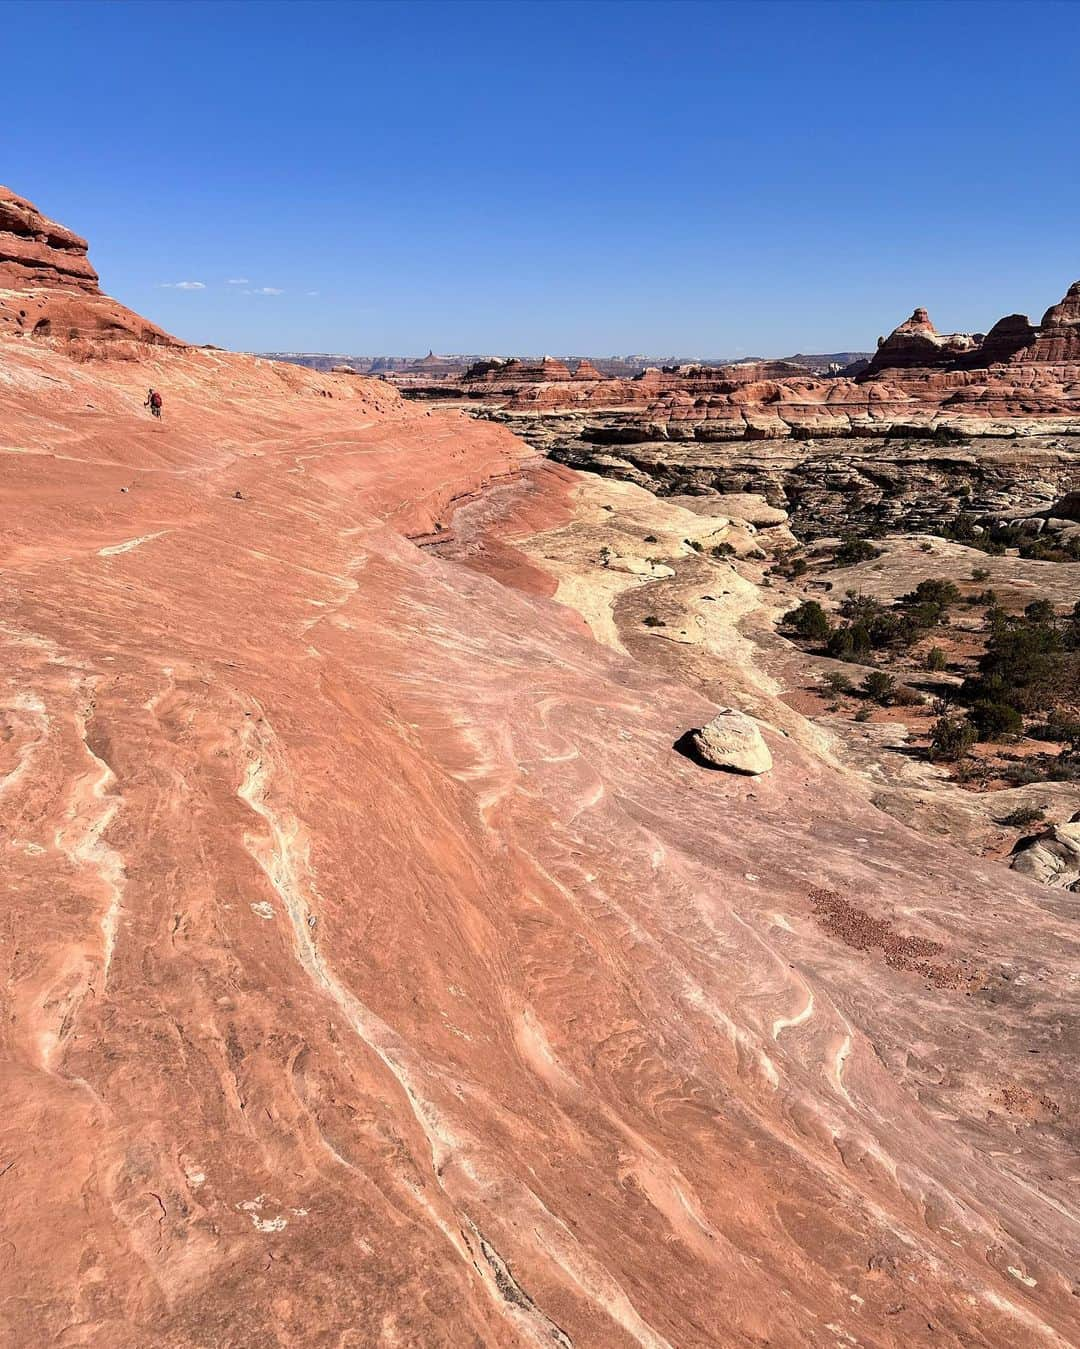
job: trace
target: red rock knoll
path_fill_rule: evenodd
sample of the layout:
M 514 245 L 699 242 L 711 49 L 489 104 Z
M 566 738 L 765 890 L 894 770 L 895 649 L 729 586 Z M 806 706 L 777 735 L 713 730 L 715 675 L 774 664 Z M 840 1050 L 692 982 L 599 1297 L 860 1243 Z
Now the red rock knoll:
M 706 699 L 593 642 L 564 608 L 415 546 L 494 481 L 531 483 L 533 521 L 566 518 L 566 485 L 502 428 L 402 403 L 387 386 L 214 352 L 142 347 L 139 360 L 72 360 L 62 349 L 6 333 L 0 339 L 2 574 L 3 1117 L 0 1121 L 0 1323 L 11 1346 L 399 1346 L 1068 1345 L 1080 1338 L 1075 1197 L 1075 926 L 1067 897 L 921 838 L 874 810 L 839 772 L 766 725 L 775 769 L 760 780 L 707 771 L 671 749 L 717 711 Z M 148 382 L 166 391 L 163 424 L 139 408 Z
M 141 343 L 174 346 L 183 344 L 100 292 L 97 273 L 89 262 L 87 240 L 42 214 L 33 204 L 0 185 L 0 335 L 27 335 L 37 339 L 58 341 L 84 354 L 99 343 L 136 340 Z

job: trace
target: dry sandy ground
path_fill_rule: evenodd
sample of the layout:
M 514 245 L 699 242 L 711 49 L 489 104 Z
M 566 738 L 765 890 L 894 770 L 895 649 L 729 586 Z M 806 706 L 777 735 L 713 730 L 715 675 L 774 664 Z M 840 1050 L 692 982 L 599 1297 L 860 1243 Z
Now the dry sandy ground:
M 0 349 L 2 576 L 3 1117 L 0 1128 L 0 1333 L 11 1346 L 391 1346 L 1066 1345 L 1078 1342 L 1075 1087 L 1077 931 L 1069 901 L 897 825 L 802 740 L 798 717 L 729 650 L 730 679 L 713 661 L 747 595 L 734 571 L 679 542 L 722 527 L 629 503 L 620 557 L 651 549 L 673 576 L 604 567 L 605 614 L 563 537 L 628 504 L 586 499 L 499 428 L 403 405 L 380 387 L 206 352 L 163 353 L 142 364 L 72 364 L 59 354 L 13 342 Z M 756 701 L 777 767 L 760 781 L 707 772 L 672 751 L 673 741 L 713 712 L 716 700 Z M 667 643 L 702 673 L 640 659 L 623 608 L 662 602 L 656 583 L 693 591 L 704 640 Z M 416 547 L 492 482 L 523 485 L 484 558 Z M 153 424 L 138 407 L 147 383 L 166 391 L 166 421 Z

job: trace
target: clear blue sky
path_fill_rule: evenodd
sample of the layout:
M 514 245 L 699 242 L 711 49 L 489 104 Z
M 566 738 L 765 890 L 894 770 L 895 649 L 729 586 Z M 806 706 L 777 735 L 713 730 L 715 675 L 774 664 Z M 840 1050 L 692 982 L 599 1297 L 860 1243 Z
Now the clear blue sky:
M 410 353 L 423 351 L 744 354 L 867 347 L 920 303 L 943 329 L 984 329 L 1005 311 L 1043 311 L 1080 272 L 1080 4 L 1008 3 L 514 3 L 87 3 L 5 3 L 0 18 L 7 51 L 2 172 L 7 184 L 91 239 L 91 255 L 109 292 L 185 338 L 241 348 Z M 186 280 L 205 289 L 164 288 Z

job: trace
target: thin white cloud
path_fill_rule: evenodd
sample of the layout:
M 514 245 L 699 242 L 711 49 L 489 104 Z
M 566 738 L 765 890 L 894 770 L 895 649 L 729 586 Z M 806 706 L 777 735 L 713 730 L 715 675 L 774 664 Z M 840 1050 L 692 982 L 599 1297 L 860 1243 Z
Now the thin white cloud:
M 200 291 L 206 288 L 205 284 L 199 281 L 188 280 L 172 283 L 159 283 L 161 288 L 170 288 L 187 291 Z
M 306 292 L 306 295 L 310 297 L 316 297 L 320 295 L 320 292 L 317 290 L 311 290 Z
M 283 293 L 282 289 L 268 286 L 256 288 L 250 293 L 256 294 L 269 295 L 279 295 Z
M 232 278 L 227 280 L 226 284 L 232 286 L 246 286 L 250 284 L 249 279 L 245 278 Z

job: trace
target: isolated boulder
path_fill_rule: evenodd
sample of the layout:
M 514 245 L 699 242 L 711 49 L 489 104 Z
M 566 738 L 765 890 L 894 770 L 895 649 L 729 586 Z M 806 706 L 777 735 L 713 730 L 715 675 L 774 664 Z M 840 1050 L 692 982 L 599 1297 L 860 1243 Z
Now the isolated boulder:
M 698 757 L 711 767 L 747 774 L 756 775 L 770 771 L 772 767 L 771 754 L 756 721 L 742 712 L 729 708 L 724 709 L 705 726 L 690 733 L 690 742 Z

